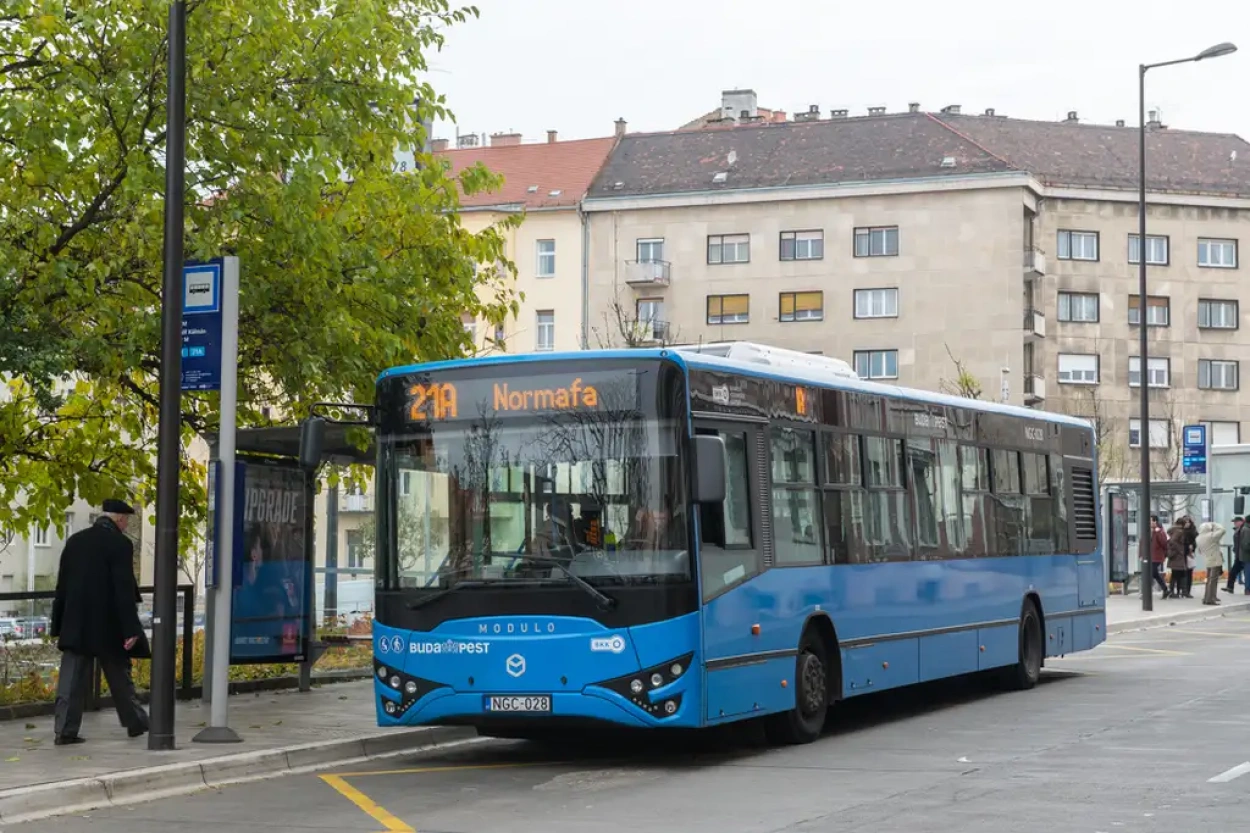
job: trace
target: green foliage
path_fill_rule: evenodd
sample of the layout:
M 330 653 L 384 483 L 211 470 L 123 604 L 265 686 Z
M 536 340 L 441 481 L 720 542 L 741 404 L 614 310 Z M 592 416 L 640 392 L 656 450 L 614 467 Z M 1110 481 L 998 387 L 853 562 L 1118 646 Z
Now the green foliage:
M 372 401 L 373 380 L 384 366 L 460 355 L 471 346 L 461 325 L 462 313 L 496 324 L 516 311 L 510 272 L 475 267 L 503 261 L 504 231 L 510 220 L 472 235 L 459 222 L 459 194 L 494 188 L 499 180 L 480 166 L 453 178 L 428 155 L 415 174 L 394 171 L 395 149 L 421 145 L 423 120 L 448 116 L 443 100 L 423 81 L 426 54 L 441 47 L 446 29 L 478 14 L 440 0 L 217 0 L 188 4 L 187 259 L 237 254 L 241 260 L 239 426 L 264 424 L 263 407 L 296 419 L 315 401 Z M 8 0 L 0 14 L 0 380 L 0 531 L 55 523 L 76 494 L 95 503 L 117 491 L 153 507 L 159 361 L 165 130 L 167 0 Z M 183 394 L 183 551 L 205 515 L 204 468 L 187 453 L 190 440 L 217 427 L 216 394 Z

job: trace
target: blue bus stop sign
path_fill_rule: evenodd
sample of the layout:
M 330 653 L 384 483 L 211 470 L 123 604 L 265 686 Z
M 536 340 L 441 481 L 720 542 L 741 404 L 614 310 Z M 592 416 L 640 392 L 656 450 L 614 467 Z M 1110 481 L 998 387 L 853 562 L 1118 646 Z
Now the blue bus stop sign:
M 1199 424 L 1183 426 L 1183 473 L 1188 474 L 1207 474 L 1207 459 L 1206 438 L 1207 426 Z
M 204 263 L 188 263 L 183 268 L 182 368 L 181 373 L 181 390 L 220 390 L 221 371 L 223 260 L 217 259 Z

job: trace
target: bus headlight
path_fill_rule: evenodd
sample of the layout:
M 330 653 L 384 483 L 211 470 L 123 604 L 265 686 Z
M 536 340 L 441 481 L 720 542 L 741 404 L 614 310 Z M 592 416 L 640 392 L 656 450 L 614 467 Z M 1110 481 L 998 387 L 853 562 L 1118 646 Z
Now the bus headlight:
M 446 688 L 447 684 L 414 676 L 383 665 L 375 660 L 375 676 L 378 685 L 385 688 L 377 690 L 378 701 L 383 712 L 389 717 L 400 718 L 421 698 L 440 688 Z M 394 698 L 396 694 L 402 698 L 397 702 Z
M 690 667 L 694 657 L 693 652 L 628 675 L 595 684 L 623 696 L 636 707 L 660 719 L 672 717 L 680 711 L 682 695 L 677 693 L 652 703 L 653 693 L 675 682 L 683 676 Z

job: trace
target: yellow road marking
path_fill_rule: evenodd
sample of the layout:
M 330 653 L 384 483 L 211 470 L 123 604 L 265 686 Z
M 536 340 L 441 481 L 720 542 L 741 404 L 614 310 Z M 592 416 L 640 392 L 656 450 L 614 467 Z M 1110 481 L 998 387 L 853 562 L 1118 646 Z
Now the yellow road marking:
M 527 767 L 532 766 L 560 766 L 565 762 L 551 761 L 540 761 L 538 762 L 518 762 L 437 766 L 341 773 L 331 777 L 344 778 L 355 778 L 373 776 L 381 776 L 463 771 Z
M 390 813 L 367 796 L 345 781 L 343 777 L 338 775 L 320 775 L 322 780 L 354 804 L 366 814 L 383 825 L 385 833 L 416 833 L 415 829 Z

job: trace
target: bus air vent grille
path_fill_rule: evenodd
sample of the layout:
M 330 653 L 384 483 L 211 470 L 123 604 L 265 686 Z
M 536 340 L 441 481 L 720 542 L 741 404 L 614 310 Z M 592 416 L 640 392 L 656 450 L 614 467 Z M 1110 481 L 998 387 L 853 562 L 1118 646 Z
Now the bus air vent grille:
M 1076 539 L 1081 540 L 1095 540 L 1097 536 L 1097 522 L 1094 491 L 1094 477 L 1091 469 L 1074 467 L 1072 471 L 1073 491 L 1073 517 Z

